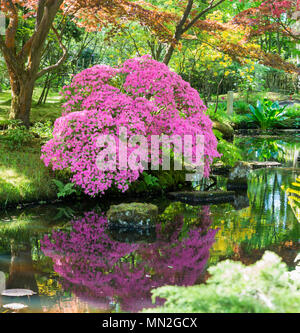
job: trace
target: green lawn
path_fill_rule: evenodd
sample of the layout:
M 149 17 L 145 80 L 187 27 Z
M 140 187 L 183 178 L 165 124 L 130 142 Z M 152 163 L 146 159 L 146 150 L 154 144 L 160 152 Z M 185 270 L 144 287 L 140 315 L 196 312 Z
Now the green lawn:
M 50 93 L 46 104 L 37 106 L 36 104 L 40 94 L 40 89 L 36 89 L 33 96 L 33 101 L 31 115 L 31 123 L 40 122 L 44 122 L 48 120 L 54 122 L 57 118 L 61 116 L 61 98 L 58 94 L 54 92 Z M 4 122 L 9 119 L 10 106 L 11 100 L 11 96 L 10 91 L 5 91 L 0 93 L 0 122 Z
M 47 200 L 56 198 L 56 188 L 52 181 L 53 175 L 50 169 L 46 168 L 40 159 L 42 142 L 38 139 L 34 139 L 18 148 L 10 148 L 3 139 L 4 135 L 4 131 L 0 131 L 0 208 L 4 208 L 8 206 L 26 202 L 31 202 L 43 200 Z M 50 121 L 53 122 L 61 115 L 61 106 L 60 97 L 56 94 L 50 94 L 47 104 L 40 106 L 35 105 L 40 92 L 41 91 L 37 90 L 34 95 L 34 99 L 31 117 L 31 123 Z M 4 123 L 9 119 L 10 103 L 11 97 L 9 91 L 0 93 L 0 122 Z
M 264 98 L 266 98 L 273 101 L 278 101 L 287 100 L 291 97 L 289 95 L 281 94 L 283 93 L 273 92 L 267 92 L 261 91 L 263 92 L 250 92 L 249 95 L 249 102 L 253 103 L 254 102 L 259 99 L 260 100 Z M 234 100 L 236 101 L 240 101 L 245 100 L 246 96 L 246 94 L 238 93 L 234 93 Z M 226 94 L 224 95 L 220 95 L 219 98 L 222 102 L 222 98 L 227 99 L 227 95 Z M 300 94 L 294 94 L 293 97 L 295 99 L 300 99 Z M 213 97 L 212 100 L 216 100 L 216 97 Z
M 40 147 L 33 148 L 29 147 L 24 147 L 20 150 L 9 150 L 4 144 L 0 143 L 0 207 L 3 208 L 9 205 L 21 203 L 52 199 L 56 198 L 56 191 L 55 186 L 52 181 L 53 177 L 50 170 L 46 168 L 40 159 Z

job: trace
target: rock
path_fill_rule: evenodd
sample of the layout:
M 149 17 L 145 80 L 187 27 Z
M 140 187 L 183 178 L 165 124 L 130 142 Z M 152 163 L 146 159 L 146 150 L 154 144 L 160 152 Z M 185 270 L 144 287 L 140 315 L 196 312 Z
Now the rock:
M 29 306 L 19 303 L 13 303 L 9 304 L 2 305 L 4 306 L 2 307 L 7 308 L 13 310 L 20 310 L 28 307 Z
M 156 240 L 156 232 L 155 228 L 151 228 L 133 229 L 135 230 L 124 228 L 116 228 L 114 229 L 110 229 L 109 232 L 109 236 L 114 240 L 123 243 L 130 243 L 128 244 L 137 243 L 148 243 L 146 244 L 154 243 Z
M 226 123 L 221 123 L 217 121 L 213 121 L 213 129 L 217 130 L 223 134 L 223 138 L 226 140 L 232 141 L 234 137 L 234 130 L 231 125 L 230 125 Z
M 282 164 L 278 162 L 270 161 L 267 161 L 263 162 L 249 162 L 250 166 L 251 164 L 252 169 L 269 168 L 274 167 L 278 167 L 282 166 Z
M 244 190 L 244 191 L 248 189 L 247 181 L 249 173 L 254 170 L 263 168 L 280 167 L 282 164 L 278 162 L 270 161 L 260 162 L 254 161 L 248 162 L 240 161 L 235 164 L 235 165 L 231 171 L 229 172 L 229 176 L 227 185 L 227 189 L 235 191 Z
M 230 166 L 227 166 L 222 163 L 219 162 L 214 164 L 211 167 L 211 174 L 215 175 L 228 176 L 230 172 L 231 168 Z
M 247 192 L 240 192 L 242 193 L 237 192 L 235 195 L 233 206 L 236 210 L 240 210 L 244 208 L 246 208 L 250 206 L 249 198 L 248 197 Z
M 248 181 L 248 177 L 249 173 L 253 170 L 251 163 L 240 161 L 235 164 L 234 168 L 230 171 L 227 185 L 227 189 L 235 191 L 236 190 L 247 190 L 248 186 L 247 181 Z
M 158 208 L 156 205 L 144 203 L 123 203 L 125 204 L 115 205 L 111 206 L 107 214 L 109 228 L 113 229 L 116 228 L 134 229 L 145 228 L 149 228 L 155 226 L 156 221 L 158 213 Z
M 173 192 L 169 193 L 169 197 L 173 200 L 179 201 L 185 203 L 192 205 L 197 205 L 218 204 L 223 203 L 234 202 L 234 200 L 235 192 L 231 191 L 212 191 L 208 192 L 196 191 L 193 191 L 189 192 Z
M 300 100 L 296 99 L 294 100 L 284 100 L 279 102 L 279 104 L 281 107 L 288 106 L 292 106 L 296 104 L 300 104 Z
M 9 289 L 2 291 L 1 295 L 3 296 L 12 297 L 17 297 L 32 296 L 36 293 L 31 290 L 25 289 Z

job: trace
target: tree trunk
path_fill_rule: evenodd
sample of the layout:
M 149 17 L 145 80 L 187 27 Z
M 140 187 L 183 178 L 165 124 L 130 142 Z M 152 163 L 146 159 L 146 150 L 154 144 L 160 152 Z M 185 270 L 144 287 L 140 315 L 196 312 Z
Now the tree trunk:
M 168 65 L 172 57 L 173 53 L 175 49 L 173 45 L 169 45 L 168 49 L 167 50 L 166 54 L 163 60 L 163 63 L 167 65 Z
M 34 87 L 34 80 L 28 79 L 21 80 L 14 77 L 15 78 L 11 78 L 12 101 L 11 104 L 10 119 L 17 120 L 21 120 L 23 124 L 28 128 L 30 124 L 30 112 L 32 104 L 32 99 Z

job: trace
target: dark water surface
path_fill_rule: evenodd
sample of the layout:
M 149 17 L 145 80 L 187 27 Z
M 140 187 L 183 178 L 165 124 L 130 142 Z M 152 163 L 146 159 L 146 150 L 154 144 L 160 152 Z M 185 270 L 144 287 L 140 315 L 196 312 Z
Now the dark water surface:
M 293 261 L 300 249 L 300 226 L 289 205 L 287 197 L 281 186 L 288 187 L 300 174 L 300 167 L 297 156 L 300 150 L 300 137 L 295 134 L 284 138 L 278 137 L 238 137 L 235 142 L 243 149 L 244 159 L 252 161 L 280 161 L 284 167 L 256 170 L 249 178 L 248 192 L 237 195 L 234 204 L 226 204 L 196 207 L 177 202 L 157 199 L 161 212 L 160 218 L 161 222 L 154 231 L 143 234 L 122 233 L 108 231 L 106 217 L 102 212 L 107 208 L 100 203 L 95 207 L 43 206 L 1 213 L 0 220 L 0 292 L 4 289 L 24 288 L 33 290 L 36 294 L 30 298 L 26 297 L 16 298 L 0 296 L 0 312 L 137 312 L 146 307 L 155 306 L 151 302 L 151 289 L 165 285 L 182 285 L 186 286 L 204 282 L 207 277 L 206 267 L 226 258 L 240 260 L 249 265 L 258 260 L 266 249 L 275 250 L 292 269 Z M 22 303 L 28 307 L 22 310 L 12 310 L 5 307 L 9 303 Z

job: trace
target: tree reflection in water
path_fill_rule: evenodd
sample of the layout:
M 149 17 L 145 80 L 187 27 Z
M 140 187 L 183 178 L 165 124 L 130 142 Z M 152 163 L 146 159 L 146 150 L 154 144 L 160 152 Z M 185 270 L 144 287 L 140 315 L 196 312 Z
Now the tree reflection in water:
M 178 216 L 172 221 L 166 224 L 158 224 L 156 228 L 156 241 L 150 244 L 142 243 L 126 243 L 114 241 L 107 232 L 107 218 L 103 215 L 99 215 L 94 212 L 87 213 L 81 218 L 71 222 L 71 231 L 54 231 L 50 236 L 45 236 L 41 243 L 43 252 L 53 260 L 55 270 L 62 278 L 62 284 L 65 290 L 70 290 L 78 296 L 96 307 L 105 310 L 110 310 L 113 303 L 120 305 L 121 311 L 136 312 L 145 307 L 151 307 L 151 289 L 166 285 L 175 285 L 186 286 L 195 284 L 203 272 L 209 257 L 209 251 L 214 241 L 217 230 L 208 230 L 211 223 L 208 207 L 204 207 L 200 225 L 193 228 L 183 234 L 183 216 Z
M 287 193 L 289 200 L 289 204 L 293 212 L 299 223 L 300 223 L 300 176 L 296 178 L 295 182 L 292 183 L 290 187 L 286 189 L 286 193 Z M 284 187 L 283 185 L 283 189 L 285 189 Z
M 244 159 L 248 161 L 276 161 L 282 163 L 286 166 L 293 167 L 297 167 L 297 160 L 299 155 L 300 139 L 299 137 L 288 137 L 284 138 L 274 137 L 267 137 L 239 137 L 235 139 L 235 144 L 238 146 L 242 146 L 243 148 L 242 154 Z

